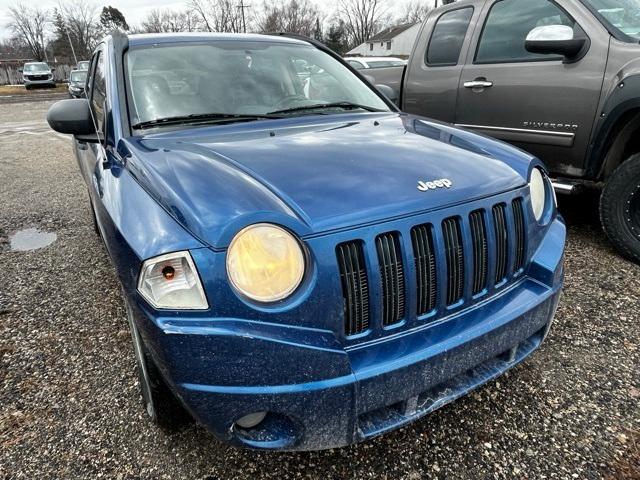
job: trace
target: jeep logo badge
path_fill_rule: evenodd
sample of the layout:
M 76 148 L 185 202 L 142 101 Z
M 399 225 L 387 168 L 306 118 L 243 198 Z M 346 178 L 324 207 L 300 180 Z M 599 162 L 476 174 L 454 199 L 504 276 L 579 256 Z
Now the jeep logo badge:
M 451 180 L 445 178 L 441 179 L 432 181 L 419 181 L 417 186 L 418 190 L 422 191 L 435 190 L 441 188 L 451 188 L 453 184 Z

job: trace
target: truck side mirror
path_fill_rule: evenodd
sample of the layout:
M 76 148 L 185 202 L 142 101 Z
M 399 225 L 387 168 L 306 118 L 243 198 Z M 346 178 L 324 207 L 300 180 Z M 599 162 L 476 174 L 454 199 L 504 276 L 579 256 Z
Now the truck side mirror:
M 575 60 L 576 58 L 583 50 L 587 41 L 587 38 L 574 38 L 574 28 L 563 25 L 550 25 L 546 26 L 537 27 L 530 31 L 526 38 L 525 47 L 528 52 L 538 54 L 556 54 L 561 55 L 571 60 Z
M 96 133 L 88 101 L 85 99 L 69 99 L 59 101 L 50 107 L 47 114 L 47 122 L 53 130 L 60 133 L 74 135 L 79 141 L 90 143 L 100 143 L 100 138 Z

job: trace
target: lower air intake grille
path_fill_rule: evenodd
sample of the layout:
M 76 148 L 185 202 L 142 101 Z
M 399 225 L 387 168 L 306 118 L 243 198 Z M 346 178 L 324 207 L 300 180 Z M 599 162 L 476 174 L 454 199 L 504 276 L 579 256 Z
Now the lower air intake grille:
M 507 273 L 508 255 L 508 229 L 506 221 L 505 206 L 504 204 L 498 204 L 492 208 L 495 234 L 496 248 L 495 284 L 502 282 L 505 278 Z
M 515 227 L 515 251 L 514 272 L 517 272 L 523 268 L 525 261 L 525 257 L 526 253 L 525 248 L 525 235 L 526 227 L 524 217 L 523 202 L 522 198 L 518 198 L 513 201 L 512 207 Z
M 434 248 L 433 237 L 431 225 L 422 225 L 414 227 L 411 231 L 411 234 L 416 271 L 417 291 L 417 314 L 421 316 L 434 310 L 436 306 L 437 281 L 436 276 L 436 260 Z
M 382 313 L 383 325 L 389 325 L 398 322 L 404 317 L 405 311 L 405 298 L 404 275 L 401 250 L 397 233 L 386 233 L 376 237 L 376 246 L 380 268 L 381 281 L 382 285 Z
M 473 295 L 476 295 L 486 288 L 488 267 L 488 248 L 485 223 L 483 210 L 478 210 L 471 213 L 469 217 L 472 238 L 473 252 Z
M 452 217 L 444 220 L 442 223 L 443 234 L 445 246 L 445 254 L 447 266 L 447 305 L 452 305 L 459 301 L 463 296 L 464 278 L 464 256 L 460 223 L 458 217 Z
M 345 333 L 350 336 L 365 331 L 369 325 L 369 300 L 368 283 L 362 243 L 357 241 L 340 244 L 336 248 L 336 252 L 340 273 L 343 295 L 343 303 L 345 323 Z

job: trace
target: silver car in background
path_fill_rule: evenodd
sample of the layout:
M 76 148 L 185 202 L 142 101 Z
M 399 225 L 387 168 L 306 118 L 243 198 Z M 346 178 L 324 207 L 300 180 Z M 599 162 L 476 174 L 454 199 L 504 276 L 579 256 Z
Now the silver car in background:
M 50 87 L 55 87 L 55 83 L 52 72 L 47 63 L 43 62 L 29 62 L 24 64 L 22 71 L 23 75 L 23 80 L 25 87 L 27 90 L 37 86 Z

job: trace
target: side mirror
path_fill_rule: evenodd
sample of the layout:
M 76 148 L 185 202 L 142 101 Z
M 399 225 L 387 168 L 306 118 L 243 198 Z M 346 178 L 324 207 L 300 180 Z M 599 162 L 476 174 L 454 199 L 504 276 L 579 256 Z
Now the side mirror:
M 23 69 L 21 68 L 19 68 L 18 71 L 19 73 L 23 73 Z
M 375 87 L 378 91 L 384 95 L 395 104 L 397 104 L 398 98 L 397 92 L 393 88 L 386 85 L 380 84 L 375 85 Z
M 556 54 L 561 55 L 569 59 L 574 59 L 582 52 L 587 41 L 587 38 L 574 38 L 574 28 L 563 25 L 550 25 L 546 26 L 537 27 L 530 31 L 526 38 L 525 47 L 528 52 L 539 54 Z
M 47 121 L 50 127 L 55 131 L 61 133 L 74 135 L 79 141 L 90 143 L 99 143 L 100 139 L 95 129 L 90 110 L 88 101 L 85 99 L 69 99 L 59 101 L 50 107 L 47 114 Z

